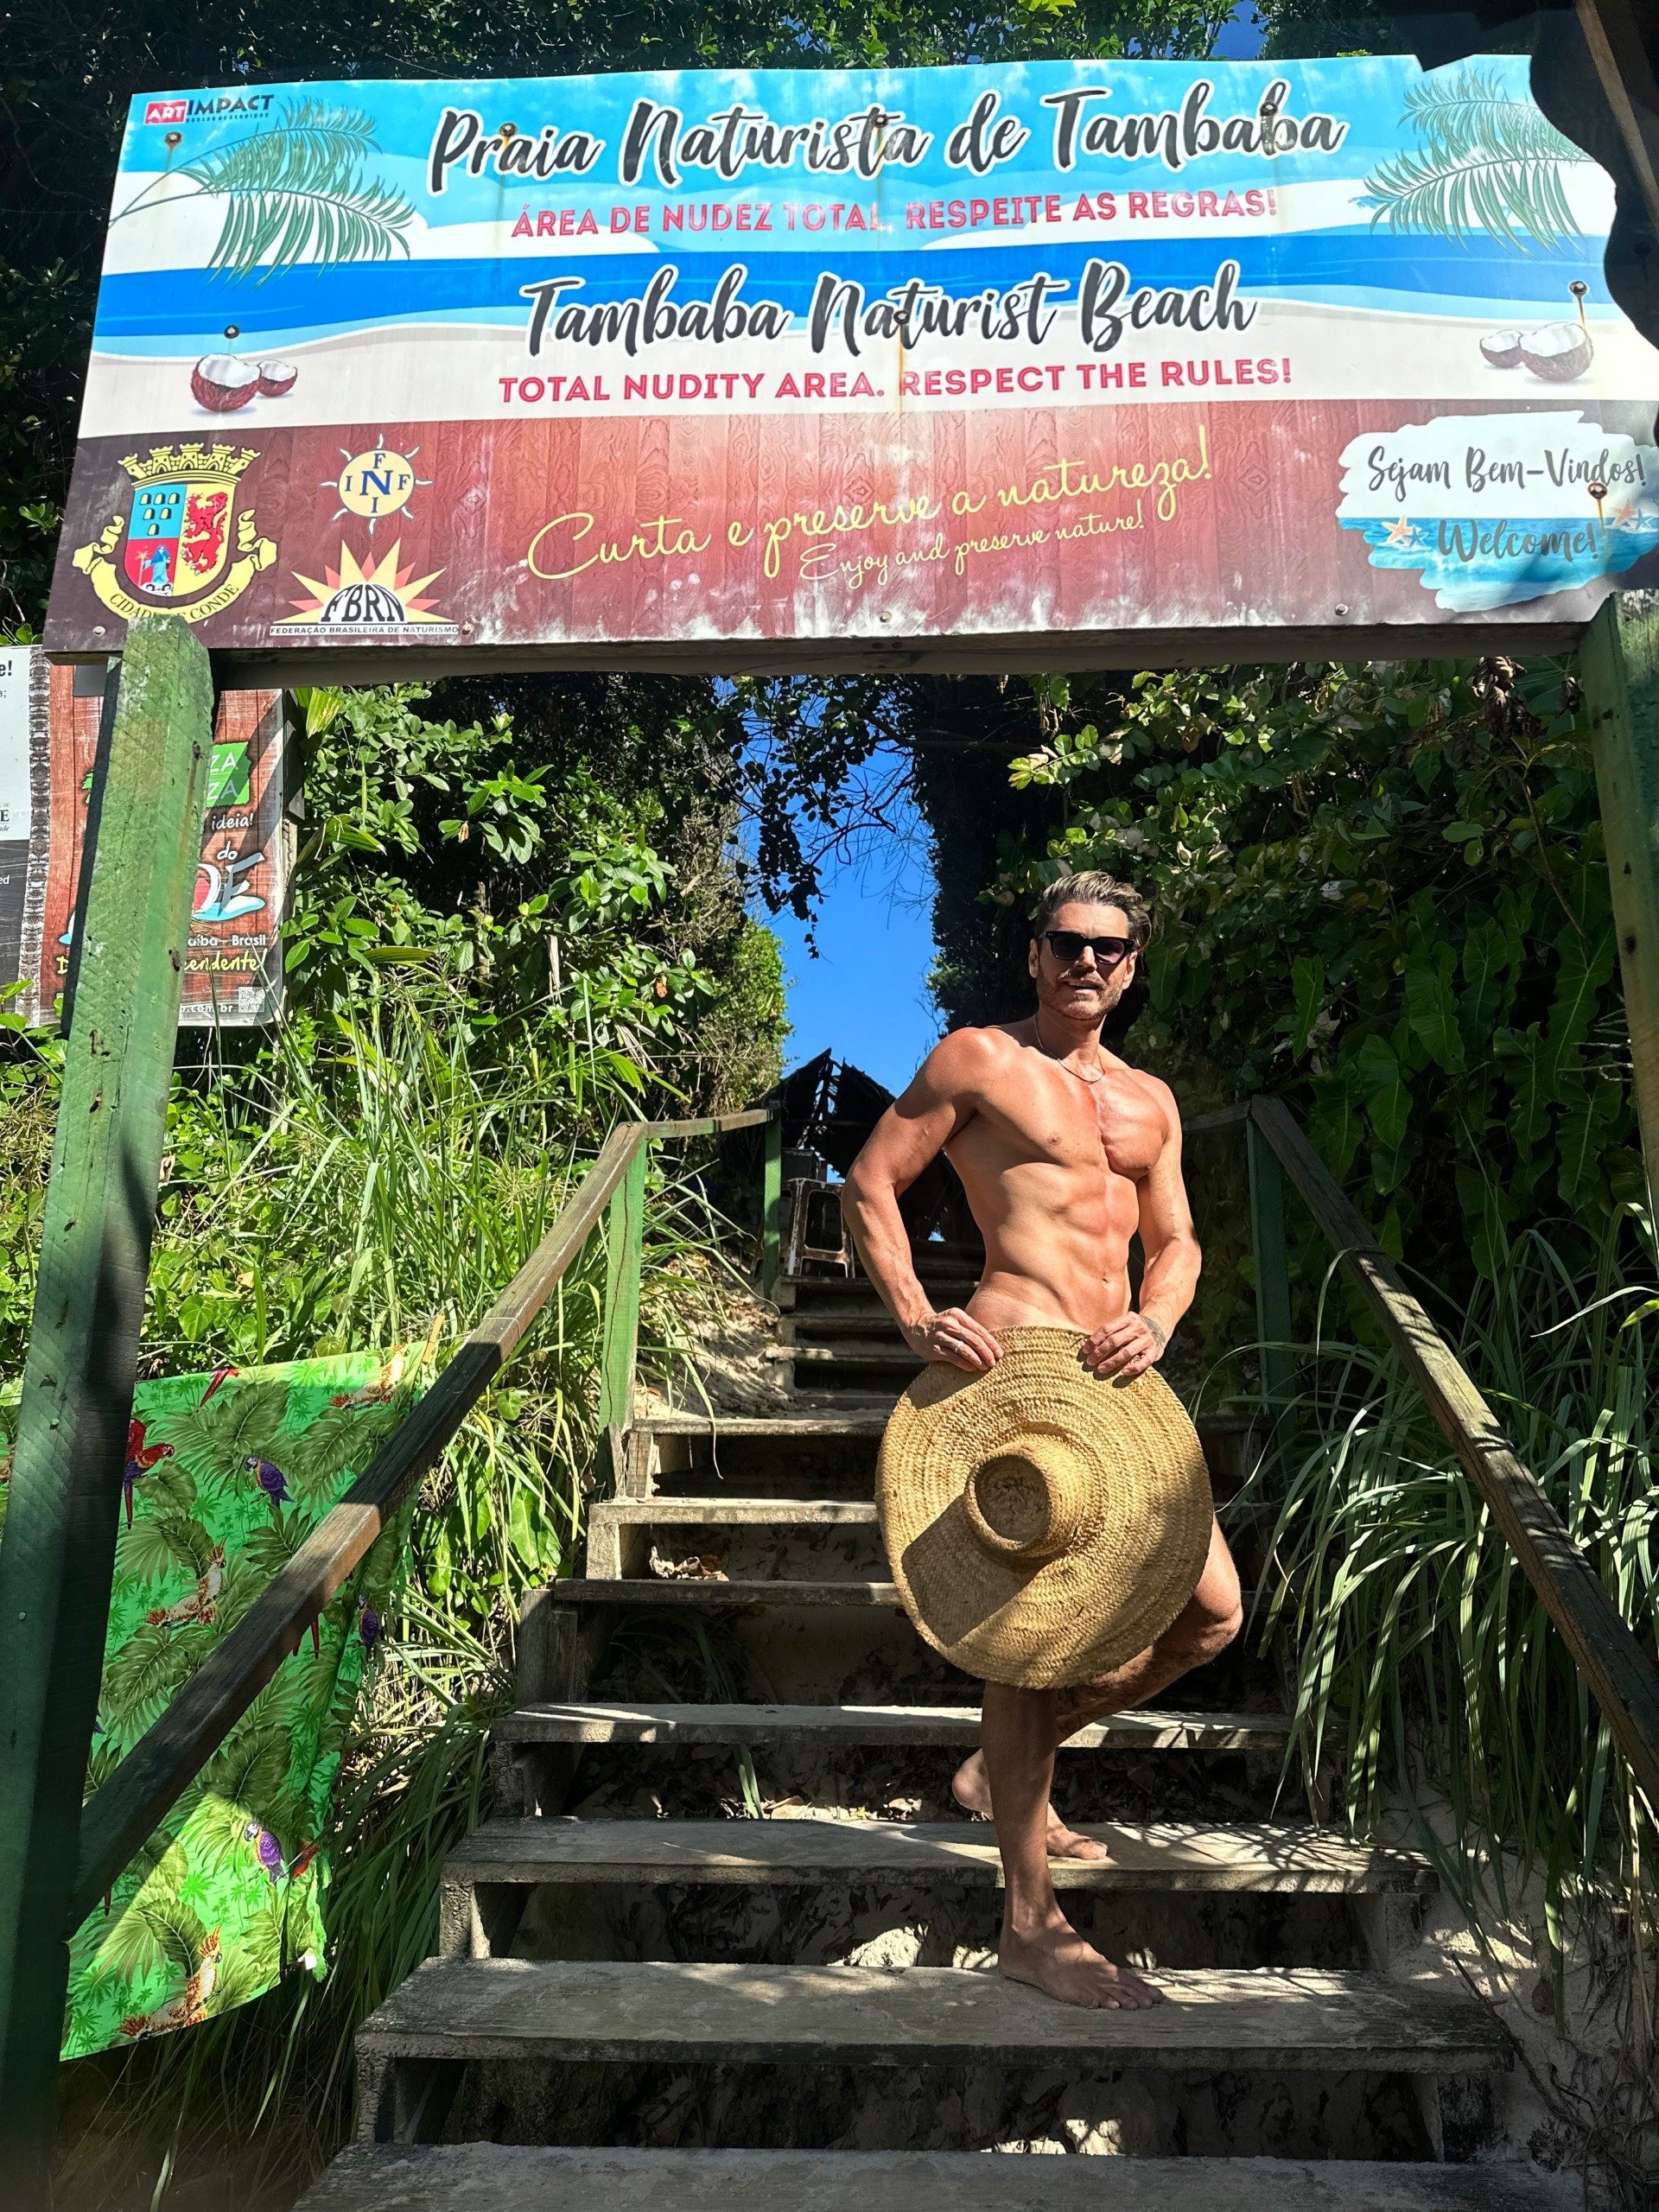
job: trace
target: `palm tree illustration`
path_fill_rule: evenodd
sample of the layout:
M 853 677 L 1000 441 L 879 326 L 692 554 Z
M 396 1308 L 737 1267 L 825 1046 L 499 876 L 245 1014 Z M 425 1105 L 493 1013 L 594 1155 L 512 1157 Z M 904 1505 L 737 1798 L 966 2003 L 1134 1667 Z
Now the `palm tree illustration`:
M 291 1825 L 300 1803 L 293 1767 L 295 1747 L 290 1732 L 272 1717 L 264 1716 L 251 1726 L 245 1718 L 203 1771 L 206 1792 L 236 1812 L 227 1828 L 231 1856 L 245 1859 L 240 1842 L 243 1827 L 251 1812 L 266 1827 L 284 1831 Z
M 201 1660 L 213 1639 L 212 1630 L 196 1623 L 180 1630 L 149 1622 L 140 1625 L 106 1664 L 100 1702 L 100 1717 L 107 1738 L 124 1753 L 156 1719 Z
M 207 1531 L 188 1510 L 166 1510 L 140 1513 L 132 1528 L 122 1533 L 118 1544 L 118 1571 L 124 1576 L 142 1583 L 155 1583 L 181 1567 L 194 1579 L 202 1572 L 213 1545 Z
M 362 111 L 307 99 L 286 102 L 271 127 L 219 142 L 153 180 L 111 217 L 112 225 L 149 207 L 200 194 L 224 202 L 220 230 L 208 267 L 227 276 L 242 281 L 260 271 L 258 281 L 301 263 L 327 267 L 409 253 L 405 232 L 415 213 L 411 201 L 365 169 L 365 157 L 378 150 L 373 118 Z M 188 188 L 164 194 L 163 186 Z
M 132 2012 L 121 2022 L 121 2032 L 129 2038 L 187 2024 L 205 2015 L 216 1996 L 220 2005 L 238 1999 L 223 1986 L 219 1928 L 207 1925 L 190 1897 L 194 1871 L 188 1852 L 176 1840 L 170 1844 L 134 1897 L 102 1934 L 91 1961 L 86 1982 L 89 1995 L 111 1980 L 126 1983 L 130 1991 L 158 1973 L 164 1974 L 168 1994 L 151 2009 Z
M 299 1497 L 315 1501 L 340 1488 L 346 1473 L 361 1473 L 381 1440 L 397 1423 L 406 1408 L 395 1403 L 382 1407 L 363 1408 L 349 1406 L 325 1408 L 300 1433 L 280 1440 L 287 1456 L 282 1462 Z
M 181 1981 L 194 1971 L 207 1934 L 199 1915 L 184 1900 L 181 1892 L 186 1868 L 183 1855 L 175 1848 L 165 1856 L 143 1886 L 102 1936 L 91 1969 L 96 1980 L 110 1975 L 134 1980 L 166 1967 L 173 1978 Z
M 1386 160 L 1369 179 L 1360 205 L 1372 209 L 1371 226 L 1401 232 L 1430 232 L 1459 241 L 1475 229 L 1522 253 L 1558 251 L 1581 237 L 1566 190 L 1566 171 L 1590 158 L 1558 132 L 1531 102 L 1513 97 L 1496 73 L 1472 67 L 1454 73 L 1438 71 L 1407 92 L 1407 118 L 1416 128 L 1420 149 Z

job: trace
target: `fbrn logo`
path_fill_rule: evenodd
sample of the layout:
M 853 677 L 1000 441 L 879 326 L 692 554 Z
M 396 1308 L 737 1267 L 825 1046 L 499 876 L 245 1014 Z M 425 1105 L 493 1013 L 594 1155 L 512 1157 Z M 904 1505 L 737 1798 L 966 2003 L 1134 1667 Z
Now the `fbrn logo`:
M 182 99 L 150 100 L 146 106 L 143 120 L 146 124 L 176 124 L 187 118 L 188 101 Z

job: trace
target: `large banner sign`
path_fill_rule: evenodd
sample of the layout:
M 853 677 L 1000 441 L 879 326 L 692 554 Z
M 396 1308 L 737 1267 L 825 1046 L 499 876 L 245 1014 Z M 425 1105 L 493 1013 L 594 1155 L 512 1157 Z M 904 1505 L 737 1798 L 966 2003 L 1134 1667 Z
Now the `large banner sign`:
M 1615 582 L 1659 581 L 1659 357 L 1612 305 L 1601 272 L 1612 186 L 1531 104 L 1522 59 L 1479 59 L 1431 73 L 1395 58 L 1281 63 L 1065 62 L 885 73 L 689 73 L 480 83 L 346 83 L 141 96 L 132 105 L 114 198 L 75 474 L 47 638 L 60 653 L 107 654 L 140 609 L 182 613 L 213 646 L 289 676 L 350 664 L 606 665 L 621 652 L 661 666 L 964 665 L 1332 649 L 1409 652 L 1470 627 L 1571 638 Z

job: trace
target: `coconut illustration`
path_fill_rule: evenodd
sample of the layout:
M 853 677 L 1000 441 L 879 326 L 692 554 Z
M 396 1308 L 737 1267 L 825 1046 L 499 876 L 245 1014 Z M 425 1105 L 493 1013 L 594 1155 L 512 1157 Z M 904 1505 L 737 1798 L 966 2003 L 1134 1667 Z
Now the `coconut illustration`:
M 191 386 L 194 396 L 200 405 L 215 414 L 233 411 L 248 404 L 260 388 L 261 372 L 257 363 L 233 354 L 207 355 L 198 361 L 192 372 Z
M 1535 377 L 1549 382 L 1567 382 L 1582 376 L 1590 366 L 1593 351 L 1587 333 L 1580 323 L 1563 321 L 1547 325 L 1522 337 L 1520 343 L 1521 363 Z
M 291 363 L 278 359 L 263 359 L 257 363 L 259 392 L 269 398 L 284 396 L 293 388 L 297 378 L 297 367 Z
M 1487 365 L 1494 368 L 1505 370 L 1518 366 L 1522 358 L 1522 336 L 1518 331 L 1506 330 L 1490 334 L 1480 340 L 1480 351 Z

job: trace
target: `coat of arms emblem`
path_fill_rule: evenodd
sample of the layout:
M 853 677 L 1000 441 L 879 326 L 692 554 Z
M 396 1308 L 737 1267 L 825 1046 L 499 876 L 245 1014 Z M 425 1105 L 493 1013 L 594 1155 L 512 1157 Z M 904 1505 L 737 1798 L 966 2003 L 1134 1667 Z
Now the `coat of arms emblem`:
M 258 537 L 252 510 L 238 508 L 238 481 L 257 454 L 224 444 L 153 448 L 147 457 L 126 456 L 120 464 L 131 481 L 128 513 L 113 518 L 98 540 L 78 550 L 72 557 L 105 606 L 124 620 L 145 611 L 172 612 L 192 622 L 206 619 L 232 603 L 276 555 L 273 541 Z

